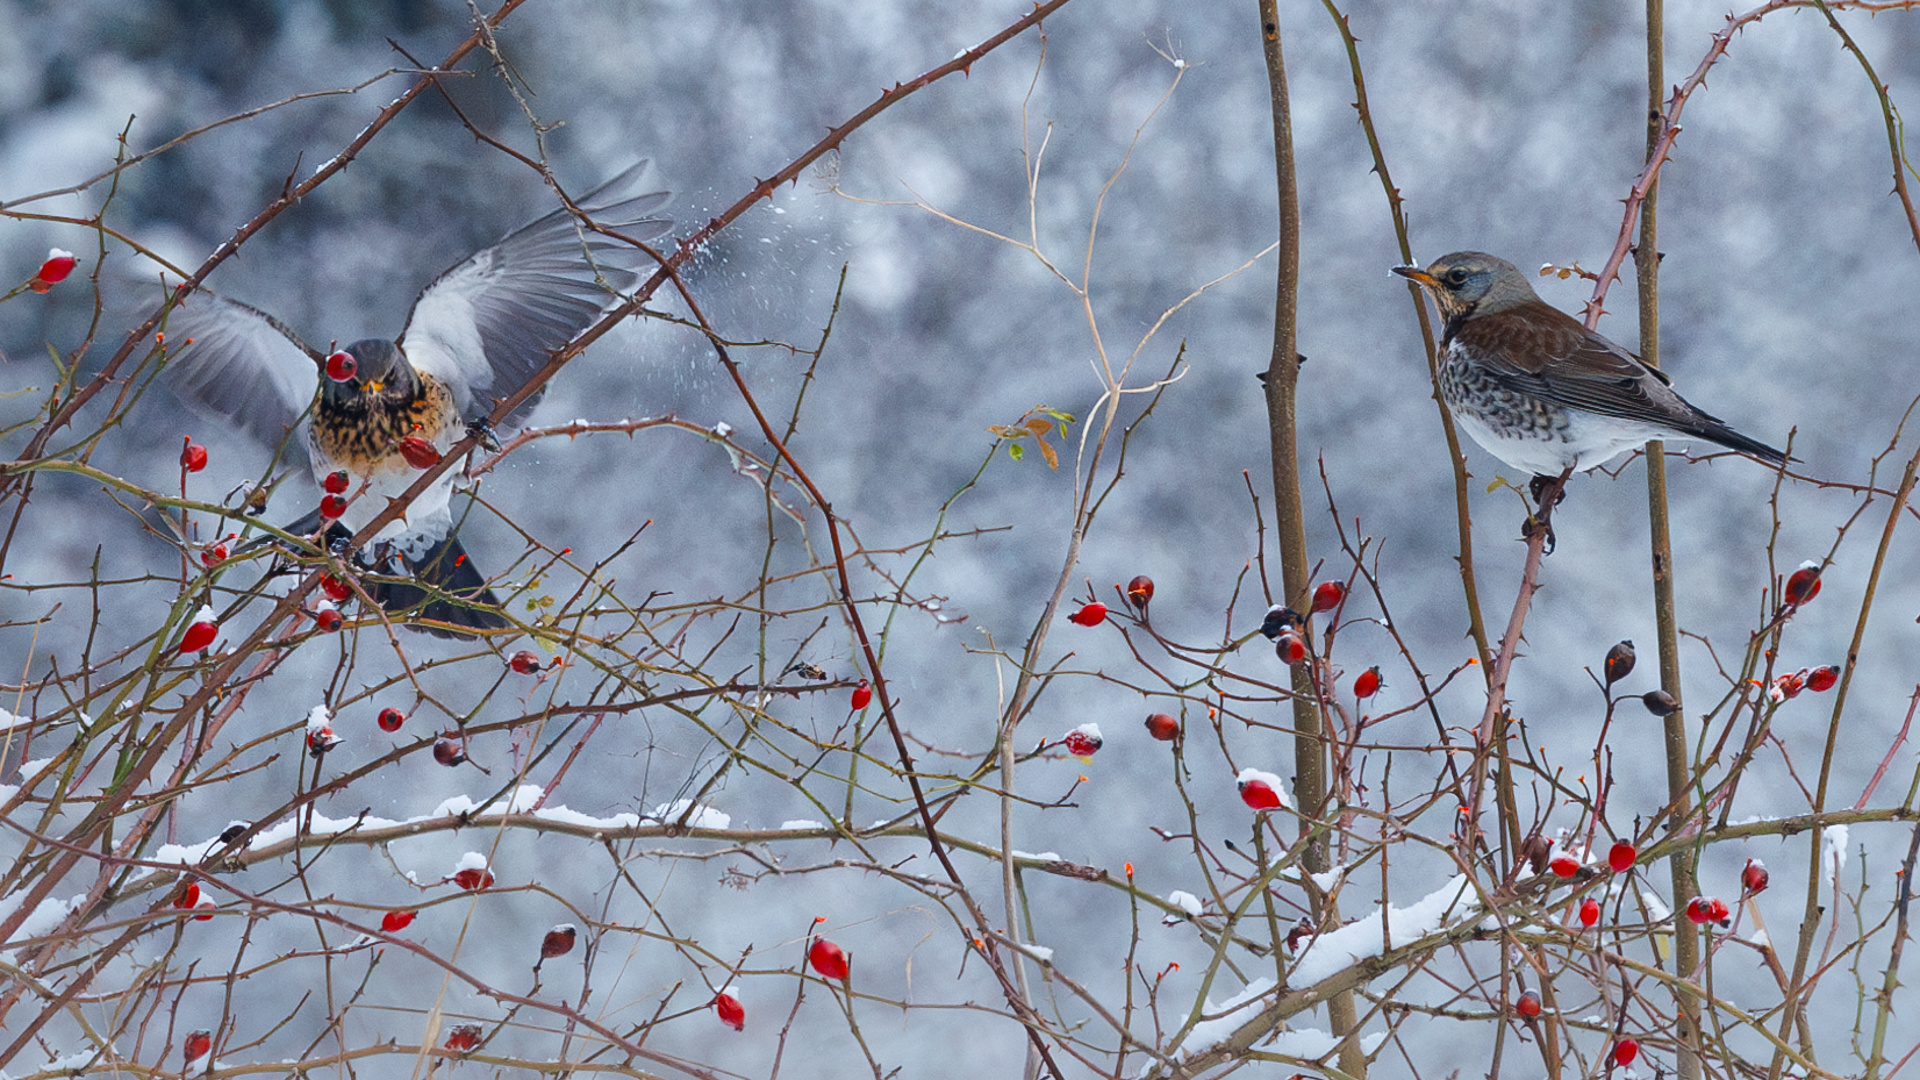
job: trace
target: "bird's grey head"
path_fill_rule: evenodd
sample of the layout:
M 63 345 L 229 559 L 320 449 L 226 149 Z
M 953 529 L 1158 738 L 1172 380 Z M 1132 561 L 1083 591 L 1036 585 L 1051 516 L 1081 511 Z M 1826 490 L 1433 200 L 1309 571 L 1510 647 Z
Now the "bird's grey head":
M 1490 314 L 1539 299 L 1524 275 L 1510 262 L 1482 252 L 1464 251 L 1442 256 L 1423 270 L 1412 266 L 1393 267 L 1393 272 L 1421 284 L 1431 292 L 1443 318 L 1450 320 L 1465 313 Z
M 325 395 L 333 404 L 344 404 L 365 395 L 403 395 L 410 398 L 418 392 L 413 370 L 392 340 L 366 339 L 349 344 L 342 351 L 354 359 L 353 373 L 347 380 L 336 381 L 329 377 L 323 377 Z

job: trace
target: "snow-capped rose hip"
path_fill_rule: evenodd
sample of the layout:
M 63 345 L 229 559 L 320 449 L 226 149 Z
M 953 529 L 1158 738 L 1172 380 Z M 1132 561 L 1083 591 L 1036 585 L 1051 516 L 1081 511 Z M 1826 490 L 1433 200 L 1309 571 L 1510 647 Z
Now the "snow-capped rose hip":
M 1275 774 L 1249 767 L 1241 770 L 1236 779 L 1237 788 L 1244 804 L 1257 811 L 1263 811 L 1282 808 L 1290 808 L 1285 794 L 1283 781 Z
M 1513 1011 L 1522 1018 L 1531 1019 L 1539 1016 L 1542 1009 L 1540 995 L 1535 991 L 1530 989 L 1523 992 L 1516 1000 L 1513 1007 Z
M 475 869 L 471 868 L 458 871 L 452 877 L 452 882 L 463 890 L 472 891 L 483 890 L 492 886 L 494 878 L 490 871 L 483 869 Z
M 50 249 L 47 256 L 34 276 L 28 283 L 30 288 L 36 293 L 43 294 L 49 291 L 52 285 L 65 280 L 71 273 L 77 264 L 77 260 L 72 253 L 56 247 Z
M 386 707 L 381 710 L 377 717 L 377 724 L 382 731 L 391 733 L 400 729 L 406 717 L 405 713 L 395 707 Z
M 57 283 L 66 279 L 77 265 L 77 259 L 71 252 L 56 247 L 49 250 L 47 257 L 35 275 L 42 280 L 49 283 Z
M 342 496 L 334 494 L 328 494 L 322 497 L 319 509 L 320 515 L 324 520 L 336 520 L 345 514 L 347 502 Z
M 540 950 L 541 960 L 558 957 L 569 953 L 574 946 L 577 936 L 577 928 L 572 923 L 563 923 L 552 927 L 543 937 Z
M 1639 1047 L 1635 1039 L 1622 1039 L 1616 1044 L 1613 1055 L 1614 1063 L 1623 1069 L 1630 1067 L 1637 1056 Z
M 850 695 L 850 706 L 853 711 L 859 711 L 869 706 L 872 699 L 872 689 L 869 681 L 863 678 L 858 683 Z
M 1788 577 L 1783 590 L 1783 601 L 1787 606 L 1796 607 L 1804 604 L 1817 596 L 1821 586 L 1821 569 L 1818 563 L 1811 561 L 1804 563 Z
M 344 494 L 350 486 L 350 474 L 344 470 L 337 470 L 327 475 L 322 482 L 324 492 L 330 494 Z
M 399 447 L 400 453 L 407 463 L 417 469 L 427 469 L 439 464 L 441 457 L 440 453 L 429 440 L 416 436 L 409 436 L 400 440 Z
M 1598 922 L 1600 915 L 1600 905 L 1596 899 L 1589 897 L 1582 902 L 1578 910 L 1578 918 L 1581 925 L 1590 928 Z
M 200 554 L 200 561 L 209 569 L 217 566 L 228 558 L 230 553 L 229 546 L 223 542 L 217 542 L 203 549 Z
M 1636 656 L 1632 640 L 1622 640 L 1610 648 L 1606 654 L 1603 666 L 1605 683 L 1608 688 L 1629 674 L 1635 666 Z
M 1614 843 L 1609 851 L 1608 862 L 1611 869 L 1616 873 L 1625 872 L 1633 866 L 1637 859 L 1637 851 L 1631 843 L 1623 840 Z
M 1161 741 L 1172 741 L 1178 737 L 1180 730 L 1179 722 L 1169 714 L 1155 713 L 1146 718 L 1145 727 L 1152 738 Z
M 1710 898 L 1708 902 L 1708 915 L 1712 921 L 1723 926 L 1730 924 L 1730 909 L 1720 898 Z
M 180 463 L 184 470 L 190 473 L 196 473 L 203 470 L 208 464 L 208 452 L 204 446 L 193 442 L 189 439 L 185 442 L 180 457 Z
M 316 610 L 313 615 L 316 629 L 323 633 L 333 633 L 339 631 L 343 624 L 343 617 L 338 610 L 329 603 L 325 603 Z
M 1705 896 L 1696 896 L 1689 901 L 1685 910 L 1686 918 L 1695 925 L 1705 924 L 1713 920 L 1711 901 Z
M 184 632 L 175 653 L 182 654 L 202 651 L 212 644 L 218 634 L 218 625 L 215 613 L 210 605 L 202 605 Z
M 1744 894 L 1749 896 L 1765 890 L 1770 883 L 1770 875 L 1760 859 L 1749 859 L 1742 871 L 1741 880 Z
M 825 938 L 816 938 L 808 949 L 808 960 L 811 967 L 824 978 L 843 981 L 848 979 L 850 972 L 850 964 L 847 955 L 838 945 Z
M 1282 605 L 1272 605 L 1265 614 L 1260 629 L 1261 634 L 1271 640 L 1276 640 L 1287 629 L 1304 625 L 1305 620 L 1300 614 Z
M 1365 670 L 1355 679 L 1353 690 L 1356 699 L 1366 699 L 1375 695 L 1383 685 L 1378 665 Z
M 1069 621 L 1084 627 L 1091 627 L 1099 625 L 1105 620 L 1107 609 L 1104 604 L 1097 602 L 1090 602 L 1082 606 L 1068 617 Z
M 192 1062 L 206 1056 L 211 1051 L 211 1035 L 207 1029 L 198 1029 L 188 1033 L 181 1042 L 182 1058 L 187 1062 Z
M 1155 587 L 1151 578 L 1145 575 L 1138 575 L 1131 579 L 1126 588 L 1125 594 L 1129 603 L 1135 608 L 1143 613 L 1146 611 L 1153 596 Z
M 432 750 L 435 761 L 441 765 L 450 767 L 459 765 L 465 762 L 467 758 L 459 741 L 449 738 L 440 738 L 434 744 Z
M 736 1031 L 744 1031 L 745 1021 L 745 1010 L 736 992 L 729 987 L 719 992 L 713 1002 L 715 1013 L 722 1022 Z
M 445 1041 L 445 1049 L 452 1052 L 463 1053 L 470 1052 L 480 1046 L 481 1028 L 476 1024 L 462 1024 L 453 1028 Z
M 1082 758 L 1090 758 L 1102 747 L 1103 740 L 1097 724 L 1088 723 L 1075 728 L 1063 738 L 1062 743 L 1069 753 Z
M 192 917 L 195 921 L 210 921 L 214 916 L 214 912 L 217 906 L 213 899 L 203 895 L 198 900 L 194 906 L 194 913 Z
M 1837 682 L 1839 675 L 1839 669 L 1831 665 L 1824 665 L 1810 670 L 1805 677 L 1806 688 L 1816 692 L 1824 692 L 1832 688 Z
M 529 650 L 520 650 L 512 654 L 508 659 L 508 665 L 513 672 L 524 675 L 530 675 L 538 673 L 541 669 L 542 665 L 540 657 L 535 653 Z
M 1342 582 L 1330 580 L 1317 585 L 1312 596 L 1311 607 L 1312 613 L 1323 613 L 1339 607 L 1346 594 L 1346 587 Z
M 490 888 L 494 883 L 494 876 L 489 869 L 486 857 L 477 852 L 468 852 L 457 862 L 455 872 L 447 879 L 463 890 L 474 891 Z
M 382 919 L 381 928 L 384 932 L 395 933 L 405 928 L 413 922 L 416 916 L 415 912 L 407 910 L 398 910 L 385 913 Z
M 1549 870 L 1557 876 L 1564 878 L 1570 878 L 1576 875 L 1580 869 L 1580 862 L 1571 856 L 1563 853 L 1552 858 L 1549 862 Z
M 328 378 L 335 382 L 345 382 L 353 378 L 357 370 L 357 361 L 353 355 L 343 350 L 334 352 L 327 357 L 325 363 L 325 371 Z
M 330 599 L 336 602 L 344 601 L 353 594 L 351 587 L 337 577 L 331 574 L 322 574 L 320 581 L 320 586 L 324 594 Z

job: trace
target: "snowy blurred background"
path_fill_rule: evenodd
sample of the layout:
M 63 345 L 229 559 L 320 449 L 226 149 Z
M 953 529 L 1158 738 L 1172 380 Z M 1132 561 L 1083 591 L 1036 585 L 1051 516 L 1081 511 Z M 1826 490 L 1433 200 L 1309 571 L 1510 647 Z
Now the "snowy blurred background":
M 835 508 L 873 549 L 916 544 L 992 444 L 987 431 L 1040 403 L 1085 417 L 1097 393 L 1090 326 L 1072 295 L 1026 252 L 902 203 L 918 198 L 981 228 L 1025 239 L 1029 205 L 1021 149 L 1048 140 L 1036 205 L 1041 247 L 1077 278 L 1096 197 L 1146 126 L 1101 209 L 1091 302 L 1106 349 L 1123 357 L 1165 308 L 1269 246 L 1276 234 L 1271 125 L 1254 5 L 1081 0 L 1031 35 L 908 100 L 850 138 L 830 167 L 754 209 L 716 240 L 689 281 L 723 336 L 811 347 L 828 321 L 842 264 L 847 288 L 794 446 Z M 1787 11 L 1748 29 L 1692 102 L 1661 192 L 1663 361 L 1689 399 L 1763 442 L 1792 444 L 1807 473 L 1862 484 L 1915 396 L 1913 306 L 1920 261 L 1890 189 L 1887 140 L 1869 81 L 1815 11 Z M 498 31 L 563 183 L 577 194 L 639 157 L 653 158 L 684 236 L 888 87 L 943 62 L 1026 11 L 1024 4 L 533 1 Z M 1640 6 L 1504 2 L 1351 5 L 1381 143 L 1408 207 L 1416 260 L 1474 247 L 1532 266 L 1604 263 L 1645 141 Z M 1351 72 L 1329 17 L 1317 4 L 1283 6 L 1302 194 L 1301 455 L 1323 463 L 1348 532 L 1372 537 L 1397 628 L 1430 671 L 1469 657 L 1456 568 L 1450 473 L 1384 198 L 1354 114 Z M 76 183 L 111 167 L 122 128 L 135 151 L 250 108 L 359 84 L 389 69 L 434 62 L 468 32 L 469 10 L 452 2 L 4 1 L 0 34 L 0 203 Z M 1138 375 L 1162 373 L 1184 340 L 1188 370 L 1140 430 L 1077 568 L 1104 597 L 1136 572 L 1156 579 L 1155 626 L 1177 641 L 1214 642 L 1256 538 L 1243 470 L 1263 489 L 1270 470 L 1263 398 L 1275 270 L 1270 256 L 1175 314 L 1139 359 Z M 277 315 L 314 343 L 394 333 L 431 276 L 552 205 L 534 172 L 482 146 L 431 92 L 310 198 L 272 223 L 207 284 Z M 633 602 L 659 588 L 681 603 L 741 594 L 765 555 L 765 504 L 716 445 L 668 431 L 540 443 L 485 480 L 480 494 L 521 528 L 596 561 L 653 522 L 607 569 Z M 1005 529 L 943 544 L 914 584 L 967 618 L 899 617 L 887 668 L 907 722 L 926 742 L 975 754 L 992 740 L 1003 669 L 970 649 L 1020 647 L 1059 573 L 1070 503 L 1072 452 L 1060 472 L 1001 457 L 947 519 L 948 530 Z M 1511 691 L 1531 741 L 1573 773 L 1589 770 L 1600 711 L 1587 674 L 1616 639 L 1641 643 L 1636 690 L 1655 685 L 1642 466 L 1574 481 Z M 194 266 L 281 190 L 337 153 L 406 82 L 393 75 L 356 92 L 298 101 L 207 133 L 122 175 L 108 222 L 179 265 Z M 876 994 L 946 999 L 960 956 L 952 925 L 914 893 L 822 875 L 723 891 L 712 865 L 633 864 L 658 877 L 669 928 L 726 958 L 751 944 L 788 963 L 812 916 L 828 912 Z M 1771 538 L 1780 571 L 1827 552 L 1857 497 L 1789 483 L 1772 538 L 1768 470 L 1726 458 L 1670 469 L 1680 623 L 1732 665 L 1762 613 Z M 1141 716 L 1179 704 L 1087 677 L 1052 687 L 1021 744 L 1099 720 L 1109 745 L 1095 761 L 1027 765 L 1021 789 L 1051 799 L 1087 771 L 1074 809 L 1027 816 L 1015 846 L 1100 866 L 1172 864 L 1150 892 L 1195 887 L 1148 826 L 1187 827 Z M 671 414 L 760 446 L 755 423 L 696 335 L 650 322 L 605 339 L 556 379 L 534 423 Z M 114 576 L 176 568 L 178 558 L 92 483 L 47 477 L 4 570 L 24 581 L 83 581 L 97 550 Z M 1852 698 L 1836 803 L 1851 803 L 1897 731 L 1917 672 L 1911 535 L 1897 537 Z M 555 799 L 595 815 L 652 808 L 713 767 L 703 737 L 664 713 L 575 771 Z M 94 464 L 165 491 L 182 434 L 210 444 L 209 498 L 260 471 L 262 451 L 199 420 L 157 389 L 99 447 Z M 1024 1050 L 1020 1029 L 958 1014 L 868 1025 L 877 1054 L 919 1076 L 960 1075 L 952 1050 L 965 1038 L 968 1074 L 1011 1075 Z M 1838 551 L 1821 599 L 1794 620 L 1784 668 L 1843 661 L 1886 504 L 1878 502 Z M 1111 891 L 1035 880 L 1032 905 L 1082 904 L 1080 922 L 1039 914 L 1064 971 L 1115 994 L 1127 908 Z M 0 305 L 0 391 L 48 384 L 48 348 L 75 349 L 93 312 L 82 287 Z M 1504 623 L 1522 558 L 1512 494 L 1483 492 L 1498 463 L 1469 446 L 1482 599 L 1490 626 Z M 1656 722 L 1633 709 L 1614 728 L 1616 822 L 1665 803 Z M 1846 21 L 1901 103 L 1920 85 L 1920 22 L 1900 14 Z M 528 119 L 482 58 L 448 92 L 485 132 L 531 153 Z M 360 786 L 322 811 L 405 817 L 477 786 L 473 776 L 440 769 L 404 788 Z M 0 631 L 6 662 L 37 676 L 84 641 L 87 605 L 77 593 L 47 627 Z M 80 226 L 2 220 L 0 260 L 22 279 L 54 244 L 99 262 L 96 236 Z M 248 703 L 262 732 L 305 715 L 338 657 L 316 655 Z M 1194 748 L 1204 835 L 1243 836 L 1246 820 L 1217 749 Z M 740 827 L 820 814 L 757 776 L 710 797 Z M 1717 4 L 1674 3 L 1668 13 L 1670 82 L 1692 70 L 1725 15 Z M 1344 643 L 1348 673 L 1385 664 L 1384 709 L 1412 701 L 1414 682 L 1379 628 L 1357 624 Z M 806 360 L 766 346 L 739 350 L 755 392 L 783 416 Z M 1117 634 L 1058 628 L 1048 658 L 1137 677 Z M 667 1032 L 660 1043 L 753 1075 L 769 1061 L 771 1025 L 715 1045 Z M 1804 812 L 1805 796 L 1769 752 L 1734 816 Z M 608 870 L 516 836 L 497 858 L 521 881 Z M 1831 699 L 1807 696 L 1773 728 L 1808 780 Z M 176 594 L 162 582 L 102 622 L 109 645 L 148 634 Z M 500 573 L 522 550 L 511 526 L 477 511 L 465 535 L 482 568 Z M 634 971 L 596 1005 L 632 1023 L 680 972 Z M 239 783 L 221 800 L 179 805 L 179 838 L 205 838 L 245 811 Z M 1748 854 L 1805 867 L 1804 843 L 1706 851 L 1702 878 L 1730 881 Z M 1202 969 L 1207 950 L 1189 932 L 1152 928 L 1140 962 Z M 1726 692 L 1712 655 L 1692 637 L 1682 648 L 1692 713 Z M 393 849 L 399 866 L 437 877 L 469 841 L 443 836 Z M 799 653 L 839 678 L 858 674 L 849 637 L 833 623 Z M 779 706 L 788 722 L 830 729 L 846 711 L 843 690 Z M 768 662 L 783 663 L 820 624 L 819 613 L 774 622 Z M 501 927 L 543 927 L 565 915 L 529 895 L 495 907 Z M 1314 557 L 1339 560 L 1316 470 L 1307 492 Z M 1611 291 L 1603 334 L 1636 341 L 1632 278 Z M 16 209 L 85 217 L 103 205 L 98 186 Z M 1471 726 L 1483 700 L 1468 677 L 1440 698 L 1448 722 Z M 293 788 L 296 752 L 249 782 L 274 806 Z M 1414 859 L 1393 894 L 1404 903 L 1450 870 Z M 1254 736 L 1244 753 L 1283 773 L 1292 740 Z M 978 797 L 946 822 L 984 836 L 995 805 Z M 1577 312 L 1590 284 L 1547 279 L 1542 296 Z M 844 1076 L 839 1042 L 787 1075 Z M 291 520 L 315 495 L 296 477 L 268 516 Z M 1249 587 L 1232 613 L 1235 634 L 1254 627 L 1266 603 Z M 1415 714 L 1381 740 L 1424 744 L 1432 727 Z M 88 362 L 104 360 L 129 326 L 104 323 Z M 769 977 L 759 1007 L 783 1012 L 792 989 Z M 0 594 L 11 622 L 52 603 Z M 1769 912 L 1778 927 L 1797 919 L 1797 884 Z M 1861 827 L 1850 841 L 1874 849 L 1905 837 Z M 472 966 L 512 982 L 520 954 Z M 1240 666 L 1283 680 L 1261 645 Z M 0 399 L 9 426 L 40 397 Z M 1914 764 L 1905 751 L 1887 787 L 1905 790 Z M 125 248 L 111 248 L 107 276 L 133 272 Z M 992 898 L 993 867 L 964 864 Z M 858 823 L 899 812 L 875 800 Z

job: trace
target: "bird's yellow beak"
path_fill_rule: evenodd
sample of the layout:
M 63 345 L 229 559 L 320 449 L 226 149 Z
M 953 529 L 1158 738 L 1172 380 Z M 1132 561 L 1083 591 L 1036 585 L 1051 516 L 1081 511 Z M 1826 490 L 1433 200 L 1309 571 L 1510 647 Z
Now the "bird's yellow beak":
M 1435 288 L 1439 286 L 1439 280 L 1419 267 L 1407 265 L 1391 267 L 1391 272 L 1430 288 Z
M 379 393 L 384 387 L 384 380 L 375 379 L 363 383 L 361 388 L 364 393 L 371 394 Z

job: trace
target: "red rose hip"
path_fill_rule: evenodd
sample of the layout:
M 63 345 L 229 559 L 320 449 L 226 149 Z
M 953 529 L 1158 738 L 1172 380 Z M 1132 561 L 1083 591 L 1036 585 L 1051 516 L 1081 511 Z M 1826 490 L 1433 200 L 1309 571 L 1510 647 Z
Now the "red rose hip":
M 850 972 L 850 963 L 844 951 L 836 944 L 824 938 L 819 938 L 814 940 L 808 951 L 808 960 L 813 969 L 824 978 L 843 981 L 848 979 Z

